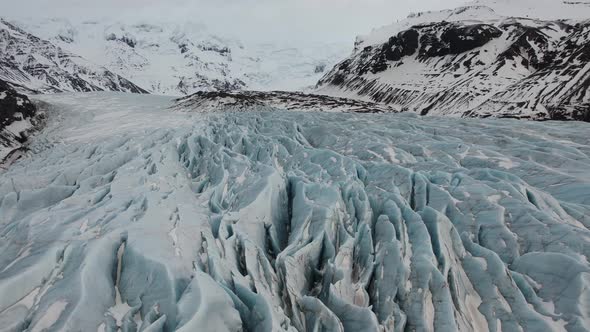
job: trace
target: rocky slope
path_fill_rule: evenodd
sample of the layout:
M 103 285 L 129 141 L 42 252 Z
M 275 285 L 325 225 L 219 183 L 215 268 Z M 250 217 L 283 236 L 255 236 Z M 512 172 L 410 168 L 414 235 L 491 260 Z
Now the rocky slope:
M 348 45 L 336 43 L 302 43 L 285 40 L 281 42 L 244 41 L 212 32 L 202 24 L 187 22 L 168 22 L 156 20 L 144 21 L 139 20 L 122 22 L 108 19 L 94 21 L 55 19 L 17 21 L 21 27 L 62 48 L 91 60 L 127 78 L 155 94 L 180 96 L 200 91 L 226 91 L 246 89 L 263 90 L 277 89 L 286 90 L 297 90 L 314 86 L 325 72 L 349 53 Z
M 199 92 L 177 100 L 174 109 L 182 111 L 209 113 L 213 112 L 240 111 L 246 112 L 255 109 L 259 111 L 265 111 L 290 110 L 312 112 L 345 112 L 368 113 L 389 113 L 398 112 L 395 108 L 379 103 L 361 101 L 352 99 L 333 97 L 297 92 L 273 91 L 268 92 L 250 91 L 227 92 L 224 91 L 220 92 Z
M 20 150 L 27 141 L 29 133 L 39 125 L 43 117 L 41 113 L 37 111 L 37 107 L 31 103 L 28 97 L 17 92 L 14 88 L 4 81 L 0 80 L 0 168 L 3 164 L 8 163 L 8 159 L 13 159 L 17 157 L 15 151 Z
M 119 75 L 114 73 L 83 58 L 59 47 L 46 40 L 36 37 L 4 19 L 0 19 L 0 79 L 23 87 L 28 90 L 46 93 L 51 92 L 76 91 L 80 92 L 97 91 L 116 91 L 136 93 L 146 93 L 147 91 Z
M 535 18 L 501 16 L 490 6 L 474 5 L 445 11 L 414 14 L 404 21 L 376 30 L 370 35 L 358 38 L 353 55 L 334 67 L 318 84 L 318 92 L 331 95 L 352 97 L 387 103 L 403 109 L 425 115 L 444 115 L 478 117 L 509 117 L 535 119 L 559 119 L 590 120 L 590 21 L 570 20 L 543 20 Z M 590 6 L 582 6 L 585 11 L 590 14 Z M 567 3 L 561 3 L 562 7 L 569 8 Z

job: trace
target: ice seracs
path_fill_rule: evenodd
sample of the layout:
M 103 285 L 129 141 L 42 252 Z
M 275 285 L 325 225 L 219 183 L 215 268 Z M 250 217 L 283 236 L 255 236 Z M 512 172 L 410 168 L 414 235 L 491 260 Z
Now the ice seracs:
M 587 171 L 590 160 L 588 123 L 533 122 L 419 117 L 413 114 L 374 114 L 282 111 L 277 108 L 258 113 L 257 106 L 237 112 L 204 112 L 199 104 L 159 96 L 97 93 L 36 96 L 36 101 L 55 106 L 59 113 L 29 146 L 36 153 L 14 165 L 0 176 L 0 319 L 14 330 L 155 331 L 190 331 L 200 328 L 218 331 L 432 331 L 516 330 L 583 331 L 589 330 L 588 301 L 590 286 L 590 178 Z

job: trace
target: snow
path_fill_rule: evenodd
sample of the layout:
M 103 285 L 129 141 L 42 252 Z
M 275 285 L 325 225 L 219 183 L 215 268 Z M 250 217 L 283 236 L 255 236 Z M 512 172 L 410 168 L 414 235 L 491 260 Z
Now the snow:
M 146 92 L 124 78 L 109 71 L 105 68 L 55 45 L 46 40 L 40 39 L 15 25 L 0 17 L 0 46 L 3 50 L 0 59 L 4 64 L 0 74 L 0 79 L 11 83 L 29 92 L 34 91 L 48 92 L 71 91 L 99 91 L 106 90 L 110 91 L 141 92 Z
M 29 119 L 23 119 L 25 120 L 15 121 L 13 122 L 9 125 L 3 128 L 5 130 L 12 133 L 16 135 L 20 135 L 21 132 L 25 132 L 33 127 Z
M 590 2 L 565 2 L 557 0 L 542 0 L 541 4 L 531 0 L 480 0 L 455 9 L 413 14 L 406 19 L 378 29 L 357 38 L 353 54 L 334 67 L 318 84 L 315 93 L 385 103 L 398 109 L 425 115 L 440 115 L 462 117 L 508 117 L 526 119 L 564 119 L 585 120 L 588 107 L 587 79 L 590 67 L 584 59 L 585 50 L 583 46 L 588 43 L 588 18 L 590 14 Z M 469 48 L 430 54 L 425 50 L 445 49 L 449 43 L 442 40 L 445 32 L 470 27 L 483 27 L 495 33 L 490 39 L 483 33 L 472 35 L 458 35 L 461 40 L 482 40 Z M 397 35 L 406 30 L 420 37 L 410 43 Z M 402 50 L 409 52 L 402 57 L 392 56 Z
M 267 90 L 300 90 L 313 87 L 329 68 L 350 53 L 349 43 L 310 42 L 263 42 L 243 41 L 221 35 L 196 22 L 153 20 L 149 22 L 128 20 L 124 22 L 105 19 L 98 22 L 87 22 L 75 20 L 55 19 L 33 19 L 16 23 L 26 30 L 92 62 L 103 66 L 153 93 L 180 96 L 200 91 L 214 91 L 229 87 L 234 89 Z M 132 41 L 131 45 L 124 41 Z
M 516 16 L 549 20 L 563 20 L 568 19 L 585 20 L 590 17 L 590 1 L 586 0 L 574 0 L 570 1 L 566 0 L 474 0 L 474 4 L 487 6 L 494 9 L 498 13 L 505 16 Z
M 405 19 L 386 26 L 373 29 L 369 34 L 363 35 L 357 37 L 357 45 L 356 49 L 359 50 L 364 47 L 384 43 L 392 36 L 401 31 L 409 29 L 413 26 L 433 22 L 439 22 L 443 21 L 450 22 L 464 21 L 469 22 L 479 22 L 487 20 L 497 20 L 501 17 L 492 8 L 485 6 L 479 6 L 465 5 L 467 6 L 447 10 L 423 12 L 411 14 Z
M 587 123 L 533 122 L 420 117 L 410 114 L 368 114 L 244 109 L 240 112 L 202 112 L 198 104 L 176 103 L 171 97 L 132 95 L 116 93 L 38 95 L 33 98 L 51 106 L 47 127 L 29 142 L 33 152 L 0 174 L 0 319 L 16 329 L 29 321 L 31 330 L 56 329 L 111 331 L 126 326 L 129 330 L 294 331 L 324 327 L 333 331 L 456 330 L 558 330 L 564 326 L 576 332 L 590 329 L 586 300 L 589 295 L 590 155 Z
M 457 8 L 438 11 L 429 11 L 410 14 L 406 19 L 375 29 L 368 34 L 359 36 L 357 40 L 358 45 L 357 50 L 365 46 L 380 44 L 386 41 L 390 37 L 413 26 L 433 22 L 459 22 L 474 23 L 499 21 L 508 17 L 513 17 L 529 19 L 554 20 L 587 20 L 590 16 L 590 1 L 585 0 L 577 1 L 549 0 L 476 0 L 466 2 L 465 5 Z

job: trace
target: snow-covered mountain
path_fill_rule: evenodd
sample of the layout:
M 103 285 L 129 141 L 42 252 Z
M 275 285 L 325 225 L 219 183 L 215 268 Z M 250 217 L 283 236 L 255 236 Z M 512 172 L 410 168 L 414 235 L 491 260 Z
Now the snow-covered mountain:
M 400 331 L 562 331 L 581 332 L 590 330 L 590 172 L 590 124 L 581 122 L 539 122 L 504 119 L 464 119 L 421 117 L 414 114 L 373 114 L 283 111 L 258 112 L 256 107 L 246 107 L 240 112 L 203 113 L 194 108 L 171 108 L 173 97 L 105 92 L 100 93 L 39 95 L 32 98 L 52 106 L 55 113 L 31 144 L 32 153 L 0 174 L 0 331 L 214 331 L 218 332 L 263 331 L 395 332 Z
M 28 97 L 19 93 L 10 85 L 7 82 L 0 80 L 0 168 L 3 168 L 5 162 L 10 163 L 7 159 L 13 159 L 17 158 L 16 151 L 22 148 L 27 141 L 30 132 L 37 128 L 43 120 L 43 116 L 42 112 L 38 111 L 37 107 L 31 103 Z
M 20 86 L 29 91 L 47 92 L 78 91 L 84 92 L 91 91 L 117 91 L 137 93 L 143 93 L 148 92 L 119 75 L 112 72 L 77 55 L 60 48 L 48 41 L 31 34 L 4 19 L 0 19 L 0 79 L 10 82 L 15 86 Z
M 472 5 L 451 10 L 413 14 L 405 20 L 376 30 L 372 33 L 358 38 L 352 55 L 334 67 L 318 84 L 318 93 L 359 98 L 391 104 L 402 109 L 422 114 L 485 117 L 489 116 L 540 119 L 567 119 L 590 120 L 590 21 L 577 20 L 581 17 L 590 17 L 590 4 L 586 2 L 563 2 L 555 0 L 546 0 L 547 6 L 539 5 L 543 10 L 527 12 L 523 9 L 536 6 L 530 0 L 514 1 L 480 1 Z M 546 20 L 551 15 L 562 15 L 562 20 Z
M 534 18 L 546 20 L 562 20 L 566 19 L 583 20 L 588 20 L 590 13 L 590 0 L 473 0 L 470 4 L 487 6 L 491 8 L 499 14 L 504 16 L 519 17 Z
M 153 93 L 179 96 L 201 91 L 239 90 L 243 89 L 264 90 L 274 89 L 289 90 L 298 90 L 314 86 L 327 70 L 349 53 L 349 46 L 338 43 L 294 43 L 288 40 L 279 42 L 243 41 L 210 32 L 206 26 L 196 23 L 160 22 L 156 20 L 123 23 L 107 19 L 91 21 L 76 21 L 61 19 L 38 19 L 15 22 L 21 27 L 72 53 L 80 55 L 121 75 Z

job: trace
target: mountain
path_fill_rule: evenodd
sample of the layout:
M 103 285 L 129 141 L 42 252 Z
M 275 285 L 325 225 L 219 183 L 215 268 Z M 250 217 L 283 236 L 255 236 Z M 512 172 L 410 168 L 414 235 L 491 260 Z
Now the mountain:
M 477 4 L 451 10 L 413 14 L 404 21 L 375 30 L 371 34 L 357 38 L 353 55 L 337 65 L 318 82 L 317 93 L 358 98 L 390 104 L 405 110 L 425 115 L 443 115 L 473 117 L 508 117 L 543 120 L 549 119 L 590 121 L 590 22 L 566 17 L 561 21 L 519 16 L 530 1 L 481 1 Z M 590 17 L 590 4 L 583 2 L 570 3 L 545 0 L 553 6 L 540 11 L 539 17 L 544 17 L 548 12 L 570 14 L 584 12 Z M 513 5 L 513 16 L 500 15 L 496 10 L 508 14 Z
M 116 74 L 81 57 L 56 46 L 47 40 L 41 39 L 0 18 L 0 75 L 0 79 L 39 92 L 52 92 L 75 91 L 83 92 L 94 91 L 116 91 L 136 93 L 146 93 L 147 91 L 119 75 Z
M 0 169 L 8 159 L 14 159 L 18 157 L 16 151 L 23 148 L 28 139 L 30 132 L 37 128 L 43 120 L 44 117 L 42 112 L 38 111 L 36 106 L 31 102 L 27 96 L 19 93 L 10 85 L 7 82 L 0 80 Z
M 471 2 L 472 4 L 486 6 L 494 9 L 494 11 L 503 16 L 520 17 L 535 18 L 545 20 L 563 20 L 568 19 L 581 20 L 585 20 L 589 18 L 590 10 L 590 0 L 476 0 Z
M 274 89 L 285 90 L 298 90 L 313 87 L 328 69 L 348 54 L 348 46 L 339 43 L 295 42 L 286 39 L 279 42 L 242 40 L 212 32 L 203 24 L 189 22 L 131 21 L 122 22 L 114 20 L 79 21 L 62 19 L 38 19 L 15 22 L 22 28 L 47 40 L 65 50 L 82 56 L 107 68 L 111 71 L 127 78 L 155 94 L 182 96 L 199 91 L 266 90 Z
M 388 331 L 580 331 L 590 331 L 590 172 L 590 123 L 420 117 L 412 113 L 392 114 L 268 111 L 245 105 L 241 112 L 202 113 L 198 106 L 164 96 L 99 92 L 35 95 L 34 100 L 51 106 L 55 121 L 50 121 L 29 145 L 34 152 L 0 174 L 0 331 L 293 331 Z

